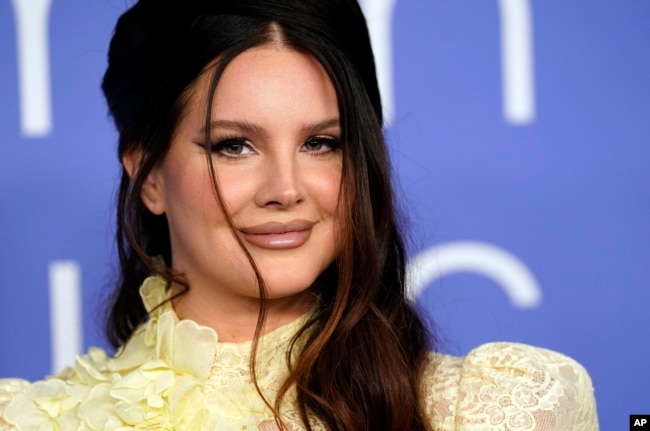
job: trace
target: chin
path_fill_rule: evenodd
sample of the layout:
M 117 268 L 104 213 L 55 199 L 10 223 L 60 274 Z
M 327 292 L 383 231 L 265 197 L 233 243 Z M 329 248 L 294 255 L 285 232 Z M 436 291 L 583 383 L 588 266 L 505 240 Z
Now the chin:
M 316 279 L 316 277 L 309 277 L 297 279 L 279 278 L 274 277 L 271 279 L 264 279 L 266 287 L 267 293 L 269 299 L 278 299 L 285 298 L 301 294 L 309 290 Z

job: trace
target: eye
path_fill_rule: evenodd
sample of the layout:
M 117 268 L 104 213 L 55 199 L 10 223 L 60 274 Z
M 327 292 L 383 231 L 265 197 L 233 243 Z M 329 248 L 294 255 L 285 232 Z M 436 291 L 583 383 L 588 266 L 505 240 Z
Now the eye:
M 301 151 L 309 152 L 322 153 L 333 151 L 335 149 L 340 147 L 339 141 L 335 138 L 328 136 L 314 136 L 316 137 L 311 137 L 305 141 L 301 148 Z
M 249 146 L 244 138 L 228 138 L 230 139 L 225 139 L 211 145 L 210 149 L 212 153 L 217 153 L 227 157 L 245 156 L 253 152 L 250 146 Z

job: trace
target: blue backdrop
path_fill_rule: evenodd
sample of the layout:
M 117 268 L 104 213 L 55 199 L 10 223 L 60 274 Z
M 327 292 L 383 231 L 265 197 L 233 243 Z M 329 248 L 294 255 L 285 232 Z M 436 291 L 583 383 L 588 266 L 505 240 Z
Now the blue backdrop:
M 461 355 L 483 342 L 502 340 L 524 342 L 562 351 L 584 364 L 593 378 L 602 430 L 626 429 L 630 413 L 650 413 L 650 138 L 650 3 L 642 0 L 502 0 L 498 1 L 366 0 L 390 122 L 387 132 L 404 210 L 409 213 L 414 295 L 422 309 L 437 322 L 445 351 Z M 0 0 L 0 375 L 39 379 L 65 362 L 65 342 L 79 334 L 82 350 L 92 345 L 107 346 L 102 334 L 101 311 L 115 265 L 112 241 L 113 205 L 117 176 L 116 137 L 99 89 L 108 43 L 115 20 L 129 2 L 122 0 Z M 75 321 L 75 285 L 80 286 L 80 323 Z

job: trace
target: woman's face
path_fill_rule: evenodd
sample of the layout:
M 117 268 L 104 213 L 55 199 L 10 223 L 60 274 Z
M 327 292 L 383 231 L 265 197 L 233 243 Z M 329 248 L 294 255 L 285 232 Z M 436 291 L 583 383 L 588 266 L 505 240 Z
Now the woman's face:
M 321 65 L 311 57 L 288 48 L 268 45 L 247 50 L 235 58 L 226 68 L 216 88 L 209 142 L 204 141 L 204 132 L 207 92 L 211 73 L 203 73 L 193 88 L 165 159 L 149 176 L 143 190 L 143 200 L 152 212 L 167 215 L 171 239 L 173 268 L 185 274 L 193 290 L 200 289 L 232 299 L 258 297 L 258 292 L 251 266 L 237 243 L 215 198 L 206 162 L 205 146 L 211 151 L 218 185 L 225 205 L 239 236 L 258 266 L 271 298 L 283 298 L 305 291 L 338 254 L 335 233 L 335 217 L 342 171 L 339 116 L 336 94 L 328 77 Z

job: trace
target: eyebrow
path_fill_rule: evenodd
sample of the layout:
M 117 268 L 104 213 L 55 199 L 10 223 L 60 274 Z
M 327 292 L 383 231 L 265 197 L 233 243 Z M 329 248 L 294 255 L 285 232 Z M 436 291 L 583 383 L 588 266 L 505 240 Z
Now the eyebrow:
M 210 122 L 210 130 L 219 129 L 224 129 L 253 134 L 264 134 L 264 129 L 258 125 L 246 121 L 230 120 L 215 120 Z M 303 133 L 310 134 L 323 132 L 325 130 L 335 127 L 340 127 L 340 121 L 338 117 L 318 122 L 304 125 L 301 129 Z M 201 133 L 205 133 L 205 128 L 201 128 Z

